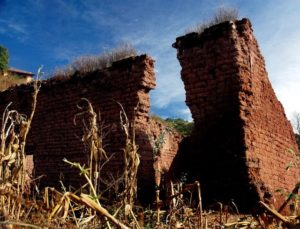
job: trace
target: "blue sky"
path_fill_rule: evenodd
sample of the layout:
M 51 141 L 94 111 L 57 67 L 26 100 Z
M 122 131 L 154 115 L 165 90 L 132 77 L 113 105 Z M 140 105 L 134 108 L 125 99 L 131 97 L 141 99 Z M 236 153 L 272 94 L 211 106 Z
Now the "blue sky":
M 296 0 L 248 0 L 224 0 L 220 1 L 188 0 L 81 0 L 74 1 L 51 0 L 0 0 L 0 43 L 10 50 L 10 66 L 34 72 L 42 63 L 46 73 L 51 73 L 55 68 L 66 65 L 74 58 L 81 55 L 98 54 L 105 50 L 113 48 L 122 42 L 131 42 L 140 53 L 146 53 L 156 59 L 157 88 L 151 92 L 152 113 L 165 117 L 179 117 L 190 120 L 191 118 L 189 110 L 185 105 L 185 92 L 180 77 L 180 68 L 176 55 L 176 50 L 171 47 L 177 36 L 183 35 L 187 28 L 209 18 L 219 6 L 229 6 L 239 9 L 240 17 L 248 17 L 252 22 L 254 31 L 265 59 L 269 76 L 279 100 L 283 103 L 288 117 L 292 117 L 294 112 L 300 112 L 300 2 Z

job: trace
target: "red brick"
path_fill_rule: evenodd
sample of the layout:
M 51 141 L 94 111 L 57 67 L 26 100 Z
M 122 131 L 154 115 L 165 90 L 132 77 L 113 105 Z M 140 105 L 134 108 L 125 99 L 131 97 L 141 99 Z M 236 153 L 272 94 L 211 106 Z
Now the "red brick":
M 297 146 L 291 125 L 285 115 L 282 105 L 277 99 L 268 78 L 265 68 L 265 64 L 252 30 L 250 20 L 244 19 L 240 21 L 225 22 L 211 27 L 200 34 L 191 33 L 177 39 L 173 45 L 177 50 L 177 55 L 182 68 L 181 74 L 186 90 L 186 100 L 195 122 L 195 127 L 192 138 L 189 152 L 184 151 L 182 159 L 187 165 L 177 165 L 179 171 L 187 172 L 191 181 L 198 178 L 202 184 L 204 199 L 209 203 L 216 201 L 224 201 L 234 198 L 239 205 L 248 208 L 268 194 L 275 195 L 275 189 L 284 188 L 291 192 L 300 177 L 300 168 L 294 168 L 288 172 L 284 169 L 292 159 L 291 155 L 286 152 L 289 147 L 296 152 Z M 200 87 L 201 83 L 209 80 L 209 87 Z M 208 104 L 200 95 L 205 95 L 210 99 Z M 197 68 L 202 65 L 207 71 L 201 71 Z M 190 93 L 191 88 L 195 85 L 199 86 Z M 273 203 L 277 207 L 282 203 L 278 201 Z M 255 157 L 256 163 L 251 162 Z M 230 80 L 229 84 L 224 80 Z

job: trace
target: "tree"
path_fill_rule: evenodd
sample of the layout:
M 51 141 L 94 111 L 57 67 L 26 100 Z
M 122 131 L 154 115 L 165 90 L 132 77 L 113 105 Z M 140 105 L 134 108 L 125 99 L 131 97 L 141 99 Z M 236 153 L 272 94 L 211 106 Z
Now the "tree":
M 9 55 L 8 52 L 7 48 L 3 47 L 5 46 L 0 45 L 0 73 L 3 74 L 8 68 Z
M 293 123 L 295 131 L 296 131 L 295 135 L 299 150 L 300 150 L 300 113 L 295 113 L 293 119 Z
M 174 119 L 170 118 L 165 119 L 165 120 L 169 125 L 175 129 L 184 136 L 188 136 L 192 134 L 191 133 L 193 128 L 194 123 L 192 122 L 187 121 L 179 118 Z

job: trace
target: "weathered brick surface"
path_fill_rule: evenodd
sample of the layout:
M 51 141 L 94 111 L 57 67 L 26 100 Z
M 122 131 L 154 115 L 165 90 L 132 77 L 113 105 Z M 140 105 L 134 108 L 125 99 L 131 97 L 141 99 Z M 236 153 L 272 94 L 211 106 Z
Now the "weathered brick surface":
M 200 179 L 205 197 L 208 202 L 228 200 L 233 197 L 241 206 L 248 207 L 254 204 L 256 200 L 263 199 L 271 194 L 278 188 L 292 190 L 296 182 L 300 180 L 300 168 L 294 168 L 286 171 L 286 166 L 294 159 L 289 152 L 289 148 L 296 152 L 297 147 L 291 125 L 286 118 L 282 105 L 277 99 L 268 78 L 265 68 L 265 64 L 252 30 L 250 20 L 244 19 L 240 21 L 226 22 L 207 29 L 201 34 L 192 33 L 178 38 L 173 46 L 177 49 L 178 58 L 182 67 L 181 75 L 186 89 L 186 102 L 191 111 L 195 124 L 189 150 L 184 149 L 178 157 L 182 165 L 176 168 L 181 172 L 187 172 L 190 179 Z M 278 206 L 281 200 L 272 198 L 273 204 Z
M 105 149 L 108 155 L 114 154 L 114 158 L 103 168 L 106 173 L 120 174 L 124 171 L 123 162 L 124 135 L 120 123 L 120 108 L 116 101 L 122 104 L 131 123 L 135 123 L 136 131 L 136 142 L 139 147 L 139 152 L 141 156 L 141 162 L 138 177 L 139 186 L 141 194 L 146 193 L 145 198 L 149 197 L 154 187 L 153 151 L 149 139 L 151 135 L 157 136 L 164 128 L 150 119 L 149 114 L 150 102 L 149 91 L 155 87 L 154 61 L 146 55 L 130 58 L 116 62 L 109 68 L 82 75 L 78 73 L 66 80 L 49 80 L 43 83 L 38 98 L 38 102 L 31 129 L 29 134 L 27 152 L 32 153 L 34 158 L 35 173 L 36 177 L 43 174 L 47 175 L 41 181 L 41 186 L 60 186 L 59 180 L 63 179 L 65 185 L 79 186 L 82 182 L 78 174 L 78 170 L 71 168 L 61 161 L 64 157 L 71 161 L 86 163 L 86 156 L 82 142 L 75 136 L 80 136 L 82 129 L 73 125 L 73 117 L 78 111 L 76 106 L 81 98 L 87 98 L 92 104 L 96 113 L 101 112 L 101 118 L 107 128 L 103 131 L 108 133 L 104 139 Z M 13 103 L 13 107 L 22 113 L 28 114 L 31 108 L 31 97 L 32 87 L 28 85 L 23 85 L 0 93 L 0 113 L 11 100 Z M 161 152 L 169 167 L 177 150 L 176 146 L 179 140 L 178 135 L 174 134 L 170 138 L 171 145 Z

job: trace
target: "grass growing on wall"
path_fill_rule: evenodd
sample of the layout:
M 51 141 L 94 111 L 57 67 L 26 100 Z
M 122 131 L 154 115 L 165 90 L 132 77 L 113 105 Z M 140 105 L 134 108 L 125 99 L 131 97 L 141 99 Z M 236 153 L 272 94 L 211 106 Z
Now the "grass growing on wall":
M 81 56 L 74 59 L 72 63 L 63 68 L 56 69 L 52 77 L 57 79 L 62 78 L 68 78 L 76 72 L 84 73 L 91 72 L 96 70 L 103 69 L 111 66 L 113 62 L 114 62 L 137 55 L 137 52 L 133 45 L 129 43 L 122 43 L 115 48 L 109 51 L 105 51 L 105 52 L 99 55 L 91 55 Z
M 195 32 L 201 34 L 205 29 L 210 27 L 211 26 L 227 21 L 237 20 L 239 16 L 238 10 L 234 8 L 226 7 L 219 7 L 215 12 L 212 18 L 211 17 L 208 21 L 204 21 L 199 23 L 198 24 L 187 29 L 186 32 L 187 33 Z

